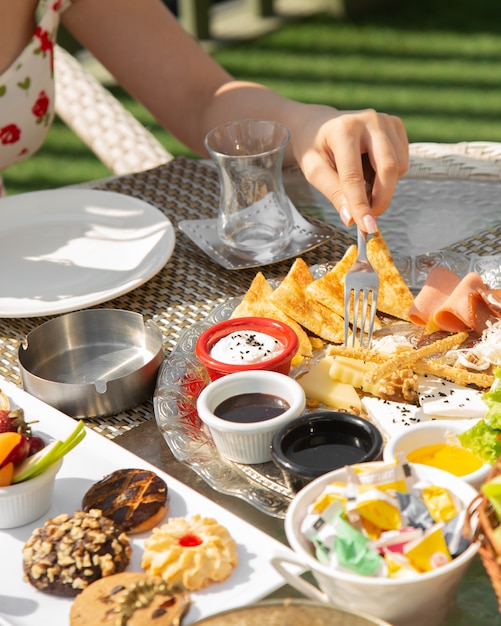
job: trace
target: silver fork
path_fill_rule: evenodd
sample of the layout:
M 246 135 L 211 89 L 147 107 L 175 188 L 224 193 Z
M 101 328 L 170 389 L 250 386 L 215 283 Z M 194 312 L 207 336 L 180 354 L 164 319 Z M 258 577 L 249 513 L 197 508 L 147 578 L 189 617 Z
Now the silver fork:
M 359 346 L 369 348 L 371 343 L 373 331 L 379 287 L 379 277 L 368 260 L 366 250 L 367 234 L 357 227 L 357 244 L 358 250 L 357 259 L 348 271 L 345 277 L 344 290 L 344 345 L 349 346 L 351 302 L 353 302 L 353 317 L 351 321 L 352 331 L 351 346 L 355 347 L 358 323 L 359 303 L 362 299 Z M 366 336 L 365 331 L 368 322 L 368 326 Z

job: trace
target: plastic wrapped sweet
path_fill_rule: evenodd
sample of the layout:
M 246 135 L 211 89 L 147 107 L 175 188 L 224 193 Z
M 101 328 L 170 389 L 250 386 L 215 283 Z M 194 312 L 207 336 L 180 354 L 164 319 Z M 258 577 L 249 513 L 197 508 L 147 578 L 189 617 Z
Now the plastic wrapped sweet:
M 347 483 L 330 484 L 309 508 L 300 530 L 311 543 L 317 561 L 334 569 L 348 571 L 364 576 L 397 578 L 415 576 L 446 564 L 463 552 L 470 543 L 462 534 L 465 511 L 463 505 L 447 488 L 418 481 L 410 464 L 402 456 L 394 463 L 349 467 Z

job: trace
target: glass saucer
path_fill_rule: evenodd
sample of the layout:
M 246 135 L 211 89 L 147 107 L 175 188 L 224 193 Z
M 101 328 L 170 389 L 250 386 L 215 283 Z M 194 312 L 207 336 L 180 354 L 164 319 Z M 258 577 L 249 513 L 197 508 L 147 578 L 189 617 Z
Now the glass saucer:
M 292 237 L 288 246 L 273 257 L 261 257 L 249 258 L 245 256 L 240 256 L 237 251 L 225 245 L 220 238 L 217 229 L 217 218 L 211 219 L 183 220 L 178 223 L 179 229 L 185 234 L 214 261 L 226 269 L 234 270 L 264 266 L 296 257 L 328 241 L 336 235 L 337 228 L 319 220 L 314 223 L 307 222 L 291 202 L 291 206 L 294 222 Z

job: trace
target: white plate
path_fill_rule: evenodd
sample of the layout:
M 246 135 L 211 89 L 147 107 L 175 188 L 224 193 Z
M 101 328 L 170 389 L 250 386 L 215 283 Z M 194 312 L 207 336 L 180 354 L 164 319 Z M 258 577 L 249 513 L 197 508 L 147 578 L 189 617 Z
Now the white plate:
M 225 526 L 238 544 L 239 564 L 225 582 L 212 584 L 203 590 L 191 593 L 192 605 L 183 623 L 185 626 L 197 620 L 221 610 L 232 608 L 257 601 L 284 584 L 282 577 L 270 566 L 270 558 L 275 553 L 290 550 L 281 543 L 185 485 L 88 428 L 87 435 L 81 443 L 66 456 L 56 481 L 53 505 L 47 514 L 36 522 L 16 529 L 0 531 L 0 625 L 3 618 L 15 626 L 32 626 L 36 624 L 50 624 L 54 626 L 67 626 L 72 599 L 53 596 L 39 592 L 23 579 L 21 549 L 34 529 L 42 524 L 44 520 L 62 512 L 71 513 L 80 507 L 82 496 L 91 484 L 113 470 L 131 467 L 152 469 L 167 482 L 169 490 L 169 515 L 176 517 L 190 517 L 197 513 L 203 516 L 212 517 Z M 0 387 L 16 404 L 24 408 L 28 420 L 38 420 L 37 429 L 57 437 L 65 437 L 75 428 L 75 421 L 0 378 Z M 133 555 L 128 569 L 140 571 L 140 565 L 144 535 L 137 535 L 132 537 Z
M 63 313 L 101 303 L 130 291 L 147 281 L 163 267 L 173 252 L 175 241 L 174 229 L 170 221 L 155 207 L 132 197 L 112 192 L 78 188 L 51 190 L 9 196 L 0 200 L 0 280 L 0 317 L 30 317 Z

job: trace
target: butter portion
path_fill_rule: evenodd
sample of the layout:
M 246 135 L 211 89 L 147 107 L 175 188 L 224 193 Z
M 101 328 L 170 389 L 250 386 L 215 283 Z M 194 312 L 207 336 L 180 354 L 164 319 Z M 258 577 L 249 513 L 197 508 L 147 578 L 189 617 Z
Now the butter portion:
M 336 409 L 352 409 L 361 410 L 361 401 L 353 385 L 343 382 L 333 380 L 329 373 L 334 361 L 336 357 L 332 356 L 325 356 L 305 374 L 297 379 L 299 383 L 303 388 L 308 399 L 320 402 Z

